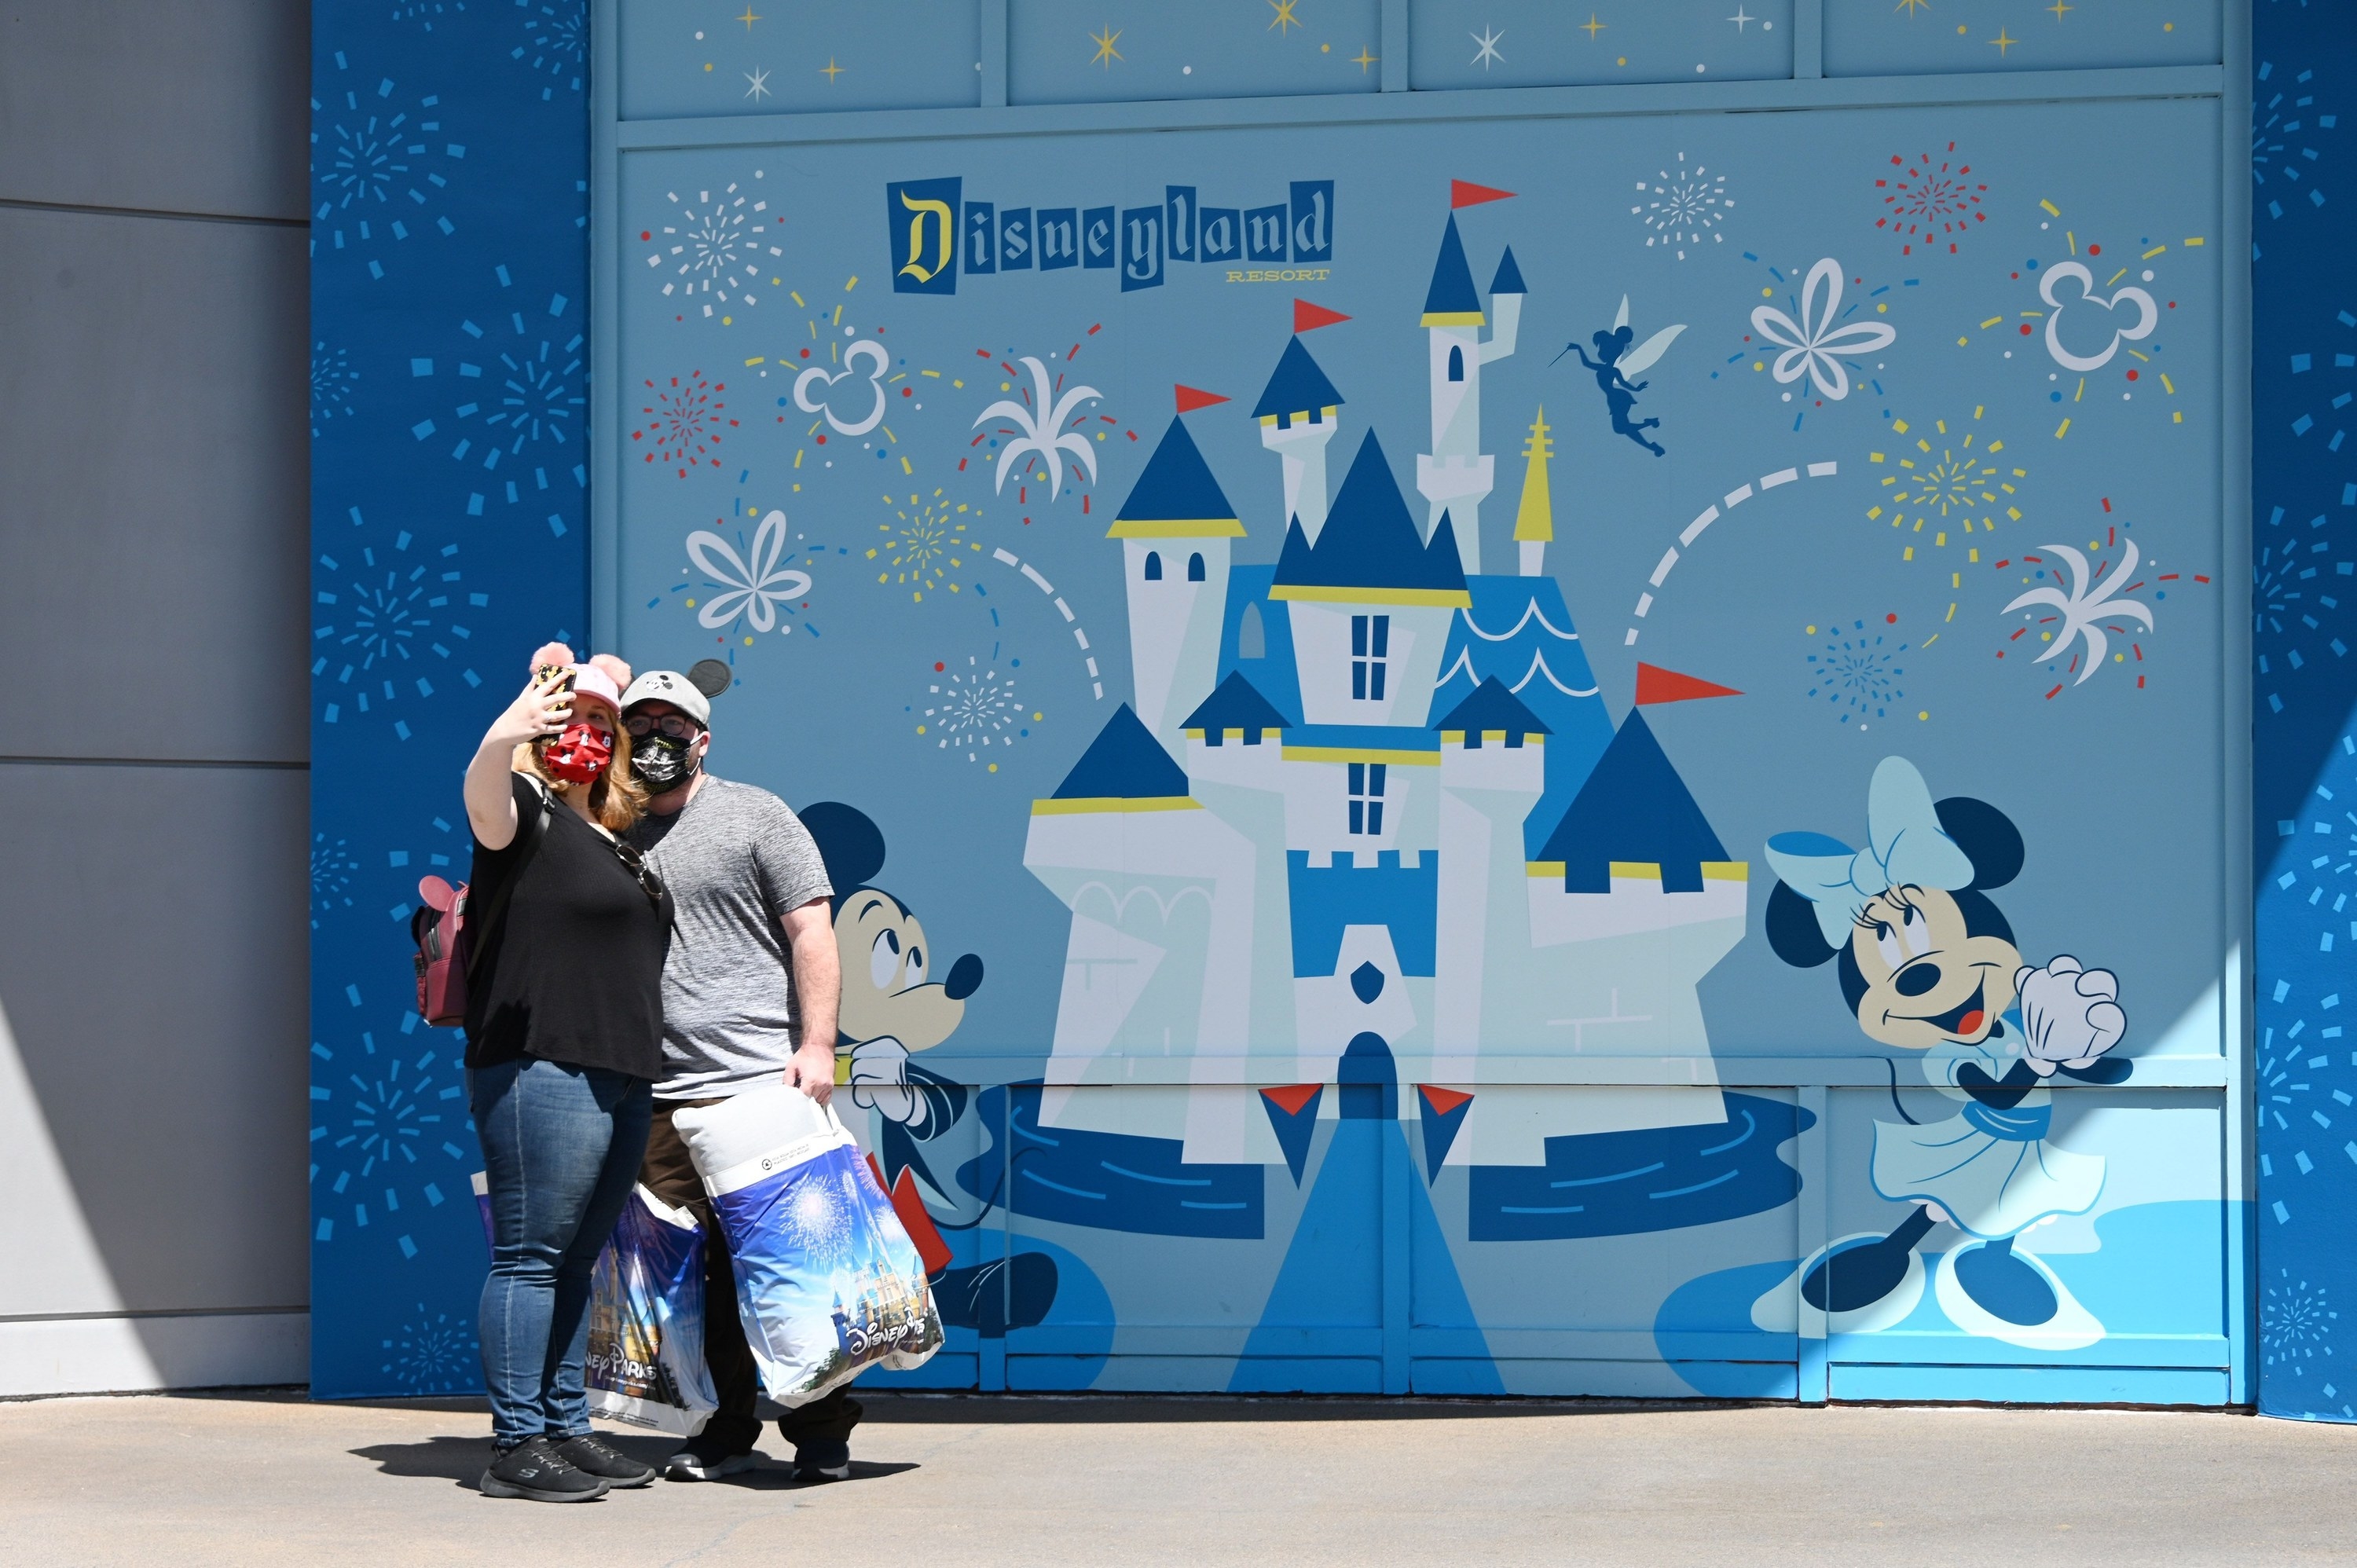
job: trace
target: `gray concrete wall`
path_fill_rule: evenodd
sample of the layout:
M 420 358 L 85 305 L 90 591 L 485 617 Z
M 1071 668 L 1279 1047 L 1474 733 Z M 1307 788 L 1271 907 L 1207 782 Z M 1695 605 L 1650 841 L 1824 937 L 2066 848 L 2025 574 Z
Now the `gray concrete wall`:
M 19 0 L 0 11 L 0 817 L 10 825 L 0 887 L 0 1394 L 302 1380 L 306 1359 L 306 1221 L 307 309 L 306 206 L 309 7 L 305 0 Z

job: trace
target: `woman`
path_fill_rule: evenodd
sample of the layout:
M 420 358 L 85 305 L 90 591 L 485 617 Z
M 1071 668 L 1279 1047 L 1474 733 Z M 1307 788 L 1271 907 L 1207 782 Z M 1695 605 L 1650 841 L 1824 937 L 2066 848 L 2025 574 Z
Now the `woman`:
M 484 1154 L 494 1240 L 480 1311 L 480 1338 L 497 1451 L 479 1485 L 484 1495 L 579 1502 L 651 1480 L 654 1473 L 590 1434 L 584 1380 L 591 1268 L 630 1192 L 649 1133 L 651 1084 L 661 1067 L 661 981 L 673 914 L 667 893 L 617 836 L 644 811 L 645 791 L 631 777 L 618 700 L 630 671 L 607 655 L 576 666 L 569 649 L 551 644 L 534 657 L 534 679 L 490 727 L 467 773 L 463 793 L 475 840 L 469 901 L 486 908 L 513 881 L 470 988 L 466 1025 L 468 1102 Z

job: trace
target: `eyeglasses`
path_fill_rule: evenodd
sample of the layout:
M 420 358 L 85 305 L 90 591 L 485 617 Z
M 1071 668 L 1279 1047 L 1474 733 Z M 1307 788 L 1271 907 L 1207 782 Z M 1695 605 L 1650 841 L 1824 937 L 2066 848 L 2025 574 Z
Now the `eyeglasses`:
M 658 718 L 643 714 L 632 715 L 624 720 L 624 729 L 635 739 L 641 739 L 657 731 L 668 738 L 683 741 L 692 739 L 698 732 L 698 727 L 693 720 L 676 714 L 663 715 Z
M 653 906 L 660 909 L 666 890 L 660 878 L 646 864 L 640 852 L 631 845 L 616 841 L 612 845 L 619 860 L 634 877 Z

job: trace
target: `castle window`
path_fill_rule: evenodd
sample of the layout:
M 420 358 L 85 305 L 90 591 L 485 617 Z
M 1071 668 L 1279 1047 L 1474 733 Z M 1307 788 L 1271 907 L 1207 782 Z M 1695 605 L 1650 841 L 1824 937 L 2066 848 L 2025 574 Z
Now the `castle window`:
M 1162 581 L 1164 575 L 1161 558 L 1158 552 L 1149 551 L 1146 555 L 1143 572 L 1144 581 Z
M 1350 763 L 1348 767 L 1349 800 L 1349 831 L 1352 835 L 1381 836 L 1383 829 L 1383 798 L 1385 793 L 1387 764 Z
M 1388 615 L 1361 615 L 1351 617 L 1351 688 L 1353 700 L 1380 702 L 1385 699 L 1389 618 Z
M 1256 660 L 1267 657 L 1265 630 L 1258 604 L 1248 602 L 1243 610 L 1238 630 L 1238 655 L 1239 659 Z
M 1206 580 L 1206 573 L 1204 558 L 1200 553 L 1192 553 L 1189 558 L 1187 570 L 1187 581 L 1200 583 Z
M 1464 362 L 1461 346 L 1452 346 L 1449 351 L 1448 366 L 1448 380 L 1452 382 L 1461 382 L 1465 380 Z

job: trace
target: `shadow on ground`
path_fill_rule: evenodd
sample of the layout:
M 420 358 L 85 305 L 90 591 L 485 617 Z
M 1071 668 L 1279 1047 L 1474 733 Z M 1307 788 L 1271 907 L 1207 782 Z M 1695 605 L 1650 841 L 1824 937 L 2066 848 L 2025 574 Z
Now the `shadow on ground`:
M 440 1479 L 473 1489 L 491 1458 L 490 1437 L 438 1435 L 422 1442 L 373 1444 L 347 1451 L 355 1456 L 375 1464 L 380 1474 L 404 1478 Z M 790 1462 L 765 1459 L 758 1468 L 703 1484 L 773 1490 L 834 1483 L 803 1483 L 797 1480 Z M 680 1445 L 678 1440 L 668 1436 L 640 1436 L 608 1432 L 600 1433 L 607 1442 L 643 1463 L 660 1467 L 664 1458 Z M 854 1460 L 848 1482 L 881 1479 L 920 1468 L 916 1463 L 874 1463 Z

